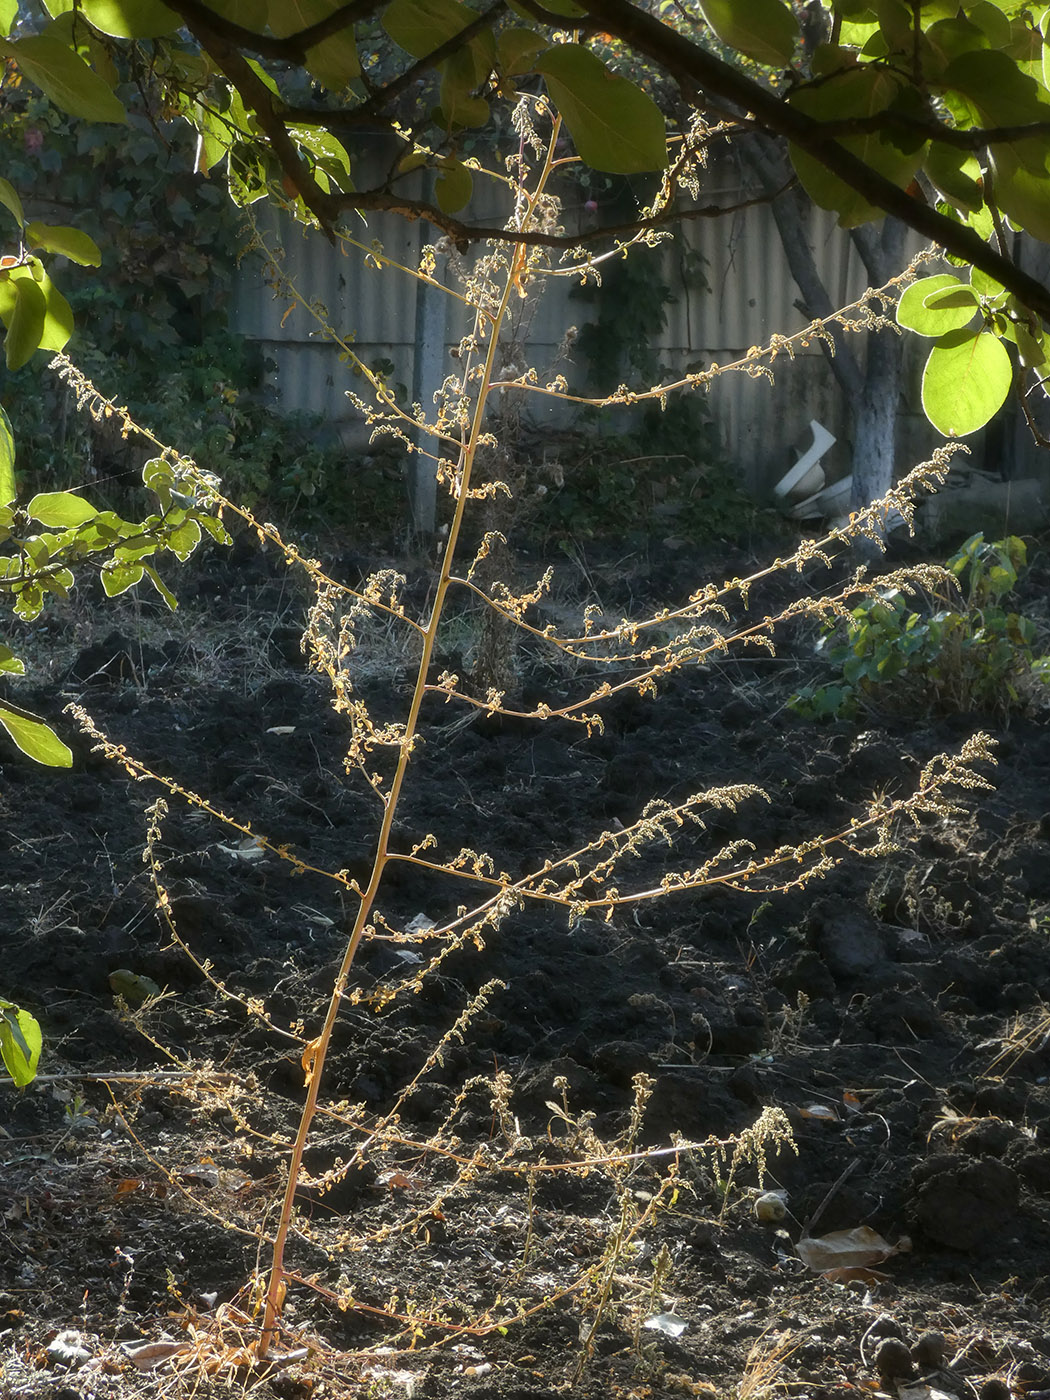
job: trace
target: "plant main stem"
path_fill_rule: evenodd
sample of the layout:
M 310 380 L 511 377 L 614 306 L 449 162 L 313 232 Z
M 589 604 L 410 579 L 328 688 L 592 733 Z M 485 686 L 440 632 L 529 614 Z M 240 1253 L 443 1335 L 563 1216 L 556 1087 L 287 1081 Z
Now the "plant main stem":
M 469 497 L 470 482 L 486 407 L 502 325 L 529 251 L 519 244 L 515 247 L 496 313 L 477 312 L 477 330 L 487 321 L 489 342 L 479 391 L 471 418 L 469 437 L 461 448 L 457 499 L 423 642 L 415 684 L 395 772 L 384 800 L 383 815 L 369 882 L 360 896 L 358 912 L 336 977 L 322 1029 L 303 1054 L 307 1094 L 290 1157 L 286 1185 L 272 1253 L 258 1355 L 266 1358 L 278 1333 L 285 1292 L 284 1253 L 292 1221 L 294 1201 L 308 1135 L 316 1111 L 323 1068 L 353 962 L 362 941 L 388 860 L 391 831 L 407 770 L 447 592 L 452 580 L 452 568 Z M 551 168 L 561 121 L 555 121 L 545 163 L 534 192 L 515 222 L 527 223 L 545 186 Z

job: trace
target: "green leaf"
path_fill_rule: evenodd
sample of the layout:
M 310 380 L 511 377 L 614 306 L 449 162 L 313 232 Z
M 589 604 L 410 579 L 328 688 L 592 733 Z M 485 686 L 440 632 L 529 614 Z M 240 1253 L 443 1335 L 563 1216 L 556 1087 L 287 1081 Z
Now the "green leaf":
M 954 204 L 966 210 L 980 209 L 983 203 L 983 192 L 977 182 L 982 173 L 980 163 L 973 154 L 933 141 L 925 160 L 925 170 L 932 183 Z
M 194 168 L 195 173 L 206 174 L 227 155 L 231 141 L 230 131 L 222 120 L 207 104 L 193 101 L 182 104 L 183 115 L 198 129 L 198 143 Z
M 970 274 L 970 284 L 980 296 L 996 300 L 1002 298 L 1005 293 L 1005 288 L 987 273 L 976 267 L 972 267 Z
M 72 752 L 44 722 L 22 714 L 0 702 L 0 725 L 6 730 L 17 747 L 30 758 L 43 765 L 55 767 L 72 767 Z
M 89 235 L 73 227 L 44 225 L 33 221 L 26 230 L 26 242 L 28 246 L 42 248 L 49 252 L 63 256 L 81 265 L 97 267 L 101 265 L 101 253 L 99 247 Z
M 350 176 L 351 165 L 350 156 L 345 147 L 330 133 L 315 127 L 299 126 L 289 126 L 289 132 L 297 142 L 309 152 L 320 169 L 315 174 L 324 173 L 335 181 L 342 190 L 352 190 L 353 186 Z
M 1011 323 L 1007 335 L 1017 347 L 1020 362 L 1026 368 L 1038 368 L 1047 362 L 1047 350 L 1042 334 L 1035 336 L 1030 330 L 1020 323 Z
M 973 319 L 975 308 L 971 291 L 969 306 L 938 308 L 929 305 L 928 298 L 935 293 L 947 289 L 955 291 L 965 288 L 965 284 L 951 274 L 939 274 L 931 277 L 920 279 L 908 287 L 902 295 L 898 304 L 896 317 L 898 325 L 924 336 L 935 338 L 966 325 Z
M 25 1088 L 35 1077 L 42 1048 L 42 1035 L 39 1024 L 31 1014 L 5 1001 L 0 1001 L 0 1056 L 8 1073 L 18 1088 Z
M 983 205 L 980 209 L 970 212 L 964 222 L 985 241 L 989 241 L 995 233 L 995 222 L 987 205 Z
M 958 55 L 945 69 L 942 79 L 944 86 L 956 90 L 972 101 L 990 125 L 1015 125 L 1045 119 L 1047 98 L 1037 82 L 1019 70 L 1013 59 L 999 50 L 973 48 Z
M 266 5 L 260 5 L 260 0 L 210 0 L 209 8 L 224 17 L 249 29 L 255 29 L 258 33 L 265 27 Z
M 24 663 L 7 646 L 0 644 L 0 672 L 19 675 L 25 675 Z
M 790 98 L 791 105 L 818 121 L 834 121 L 850 117 L 865 118 L 880 115 L 902 101 L 902 86 L 893 74 L 873 64 L 850 70 L 818 85 L 799 88 Z M 854 188 L 831 173 L 818 159 L 797 147 L 790 146 L 791 161 L 809 196 L 820 206 L 837 212 L 842 227 L 852 227 L 882 217 L 883 211 L 868 203 Z M 921 144 L 905 151 L 886 133 L 873 132 L 857 137 L 841 138 L 839 143 L 862 163 L 904 189 L 924 160 L 924 148 Z
M 24 212 L 22 202 L 17 192 L 6 178 L 0 177 L 0 203 L 12 213 L 21 229 L 24 224 Z
M 32 277 L 23 277 L 14 282 L 15 300 L 9 323 L 5 344 L 6 361 L 8 369 L 13 371 L 22 367 L 40 346 L 43 333 L 46 313 L 46 305 L 43 292 Z
M 7 280 L 0 280 L 0 319 L 11 328 L 18 310 L 22 284 L 34 286 L 43 300 L 43 319 L 36 348 L 54 351 L 61 351 L 68 341 L 73 329 L 73 315 L 68 302 L 44 271 L 39 259 L 31 256 L 26 264 L 11 269 Z M 30 292 L 27 307 L 35 317 L 38 307 L 37 299 Z
M 490 115 L 490 106 L 484 98 L 472 96 L 461 89 L 455 89 L 449 96 L 449 104 L 435 107 L 432 112 L 432 119 L 436 125 L 443 128 L 448 132 L 465 128 L 480 128 L 486 124 Z
M 489 104 L 485 99 L 475 95 L 473 90 L 482 84 L 492 67 L 486 64 L 481 72 L 472 45 L 467 45 L 449 57 L 441 67 L 442 80 L 440 89 L 441 123 L 450 131 L 458 127 L 481 127 L 487 123 L 490 113 Z
M 95 518 L 98 513 L 84 498 L 71 492 L 39 493 L 31 499 L 26 508 L 29 516 L 47 527 L 73 528 Z
M 181 18 L 158 0 L 81 0 L 81 7 L 86 17 L 94 27 L 103 33 L 119 38 L 132 39 L 156 38 L 175 32 L 182 24 Z
M 782 68 L 791 62 L 799 32 L 797 21 L 789 8 L 779 0 L 700 0 L 700 8 L 706 21 L 725 45 L 761 63 Z
M 201 538 L 201 529 L 195 520 L 190 519 L 186 521 L 168 537 L 167 546 L 183 563 L 193 554 Z
M 665 169 L 667 160 L 664 118 L 654 101 L 632 82 L 611 72 L 595 54 L 580 45 L 568 44 L 548 49 L 535 66 L 544 78 L 553 101 L 567 125 L 581 159 L 593 169 L 610 174 L 634 174 Z
M 1012 382 L 1012 368 L 1008 352 L 996 336 L 983 330 L 957 329 L 943 336 L 932 349 L 922 378 L 922 402 L 926 415 L 935 428 L 946 436 L 962 437 L 974 432 L 986 424 L 1004 403 Z
M 971 318 L 978 305 L 978 296 L 972 287 L 964 284 L 957 287 L 949 287 L 933 290 L 924 300 L 924 306 L 931 310 L 967 310 Z
M 146 575 L 150 580 L 156 590 L 165 602 L 170 611 L 174 612 L 178 606 L 178 601 L 174 594 L 166 586 L 153 566 L 144 563 L 143 568 Z
M 986 0 L 981 0 L 976 4 L 971 4 L 967 6 L 969 20 L 979 28 L 984 35 L 991 49 L 1007 49 L 1011 40 L 1011 28 L 1010 23 L 1002 9 Z
M 0 34 L 6 37 L 10 32 L 18 13 L 18 0 L 0 0 Z
M 425 57 L 458 34 L 478 16 L 457 0 L 392 0 L 382 18 L 383 28 L 397 45 L 416 58 Z
M 211 537 L 216 543 L 226 546 L 232 545 L 232 538 L 221 522 L 213 516 L 201 515 L 199 519 L 199 524 Z
M 435 195 L 438 205 L 445 213 L 452 214 L 461 209 L 469 203 L 473 190 L 473 179 L 470 170 L 459 162 L 450 161 L 443 165 L 435 184 Z
M 995 201 L 1012 222 L 1043 242 L 1050 241 L 1050 176 L 1045 166 L 1039 171 L 1034 171 L 1018 158 L 1014 150 L 997 145 L 992 148 L 995 171 Z
M 107 597 L 119 596 L 140 582 L 144 573 L 144 566 L 136 564 L 118 564 L 108 563 L 101 571 L 101 579 Z
M 0 44 L 0 51 L 13 58 L 29 80 L 41 89 L 54 104 L 70 115 L 86 120 L 121 124 L 127 121 L 124 107 L 103 79 L 96 74 L 79 55 L 56 39 L 46 35 L 33 35 L 17 41 Z
M 360 65 L 352 22 L 348 19 L 345 28 L 305 51 L 305 68 L 326 87 L 335 92 L 341 91 L 360 75 Z M 337 6 L 338 0 L 280 0 L 280 4 L 270 5 L 270 28 L 276 37 L 282 38 L 306 28 L 331 14 Z
M 547 47 L 542 37 L 533 30 L 520 27 L 513 27 L 500 32 L 497 41 L 498 64 L 502 72 L 508 76 L 520 75 L 531 70 L 535 57 Z
M 239 141 L 229 149 L 229 161 L 227 169 L 230 195 L 236 205 L 243 207 L 250 205 L 265 197 L 268 193 L 265 171 L 255 149 L 245 142 Z
M 15 457 L 15 445 L 12 427 L 6 411 L 0 405 L 0 506 L 5 506 L 16 499 L 17 487 L 14 469 Z

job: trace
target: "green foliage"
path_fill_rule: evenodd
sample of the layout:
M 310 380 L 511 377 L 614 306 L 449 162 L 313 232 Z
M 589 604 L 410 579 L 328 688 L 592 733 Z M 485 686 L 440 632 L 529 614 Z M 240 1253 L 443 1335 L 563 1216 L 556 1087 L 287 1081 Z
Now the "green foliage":
M 1044 131 L 1050 112 L 1049 8 L 1016 3 L 877 5 L 839 0 L 804 7 L 781 0 L 704 0 L 692 14 L 679 6 L 554 0 L 539 21 L 532 9 L 512 4 L 515 19 L 448 0 L 392 0 L 359 19 L 347 8 L 344 22 L 304 49 L 296 37 L 305 27 L 343 17 L 333 0 L 225 1 L 211 12 L 223 39 L 219 49 L 208 39 L 207 14 L 181 14 L 154 0 L 46 0 L 53 20 L 36 33 L 7 0 L 0 9 L 10 109 L 29 117 L 42 92 L 51 102 L 34 138 L 33 156 L 56 173 L 49 140 L 57 122 L 74 117 L 90 151 L 100 132 L 128 132 L 118 178 L 90 180 L 80 192 L 62 191 L 71 219 L 34 235 L 1 271 L 0 312 L 8 331 L 7 363 L 14 368 L 70 332 L 69 310 L 31 246 L 90 264 L 93 209 L 116 193 L 130 228 L 136 139 L 158 148 L 137 93 L 151 81 L 164 87 L 166 116 L 181 115 L 193 131 L 183 144 L 158 127 L 181 177 L 170 171 L 172 213 L 179 205 L 178 181 L 191 172 L 223 169 L 237 205 L 272 196 L 303 220 L 332 230 L 345 217 L 389 207 L 434 221 L 459 243 L 471 230 L 451 217 L 467 206 L 478 183 L 467 156 L 500 144 L 518 96 L 542 84 L 585 167 L 608 176 L 667 171 L 668 183 L 651 212 L 659 223 L 685 195 L 698 198 L 692 171 L 702 159 L 689 123 L 700 107 L 751 112 L 759 129 L 787 140 L 798 177 L 812 198 L 849 227 L 893 213 L 958 259 L 1000 279 L 1000 291 L 982 290 L 967 323 L 938 323 L 924 382 L 924 404 L 933 423 L 951 436 L 972 432 L 998 410 L 1014 378 L 1029 375 L 1043 393 L 1041 319 L 1050 321 L 1050 293 L 1003 254 L 1011 227 L 1050 241 L 1050 170 Z M 147 266 L 167 294 L 171 267 L 204 246 L 218 191 L 201 185 L 180 211 L 184 230 Z M 368 191 L 357 183 L 373 152 L 377 125 L 397 144 L 380 184 Z M 18 160 L 5 163 L 0 202 L 24 228 Z M 434 185 L 421 198 L 392 189 L 392 180 L 417 167 L 431 172 Z M 147 286 L 140 263 L 107 263 L 109 274 Z M 262 41 L 241 51 L 228 22 L 256 28 Z M 655 91 L 679 127 L 670 146 Z M 966 310 L 952 299 L 931 309 Z
M 632 256 L 615 262 L 603 270 L 601 284 L 589 283 L 574 290 L 573 297 L 594 307 L 596 316 L 581 327 L 575 347 L 586 363 L 588 387 L 599 393 L 608 393 L 624 382 L 652 384 L 661 371 L 653 348 L 667 325 L 667 307 L 676 300 L 668 284 L 661 280 L 654 259 L 643 249 L 636 249 Z M 681 256 L 682 279 L 696 291 L 709 290 L 699 255 L 686 252 Z
M 1033 687 L 1050 682 L 1050 657 L 1035 654 L 1036 628 L 1032 620 L 1004 605 L 1026 563 L 1025 543 L 1015 535 L 990 544 L 977 533 L 947 561 L 947 568 L 957 582 L 955 596 L 939 609 L 916 611 L 901 589 L 888 589 L 866 600 L 850 612 L 848 624 L 827 624 L 817 648 L 842 675 L 834 682 L 804 688 L 788 702 L 797 713 L 814 718 L 856 713 L 868 701 L 913 710 L 933 708 L 943 712 L 991 711 L 1004 716 L 1026 704 Z
M 664 119 L 654 101 L 632 82 L 612 72 L 591 50 L 577 44 L 563 44 L 544 53 L 536 62 L 536 69 L 543 77 L 551 97 L 564 118 L 583 161 L 596 170 L 614 174 L 630 174 L 662 170 L 668 161 Z
M 39 1024 L 31 1014 L 0 997 L 0 1057 L 11 1078 L 17 1087 L 22 1088 L 32 1082 L 36 1075 L 42 1047 L 42 1036 Z
M 799 31 L 798 22 L 789 7 L 780 0 L 701 0 L 700 7 L 706 20 L 723 44 L 763 64 L 782 66 L 791 61 Z
M 184 472 L 171 461 L 159 458 L 146 462 L 142 479 L 156 508 L 142 520 L 126 520 L 112 510 L 98 510 L 81 495 L 67 491 L 38 493 L 23 505 L 16 498 L 0 508 L 0 597 L 9 599 L 18 618 L 31 622 L 41 613 L 48 595 L 65 598 L 75 583 L 76 571 L 86 567 L 98 571 L 107 595 L 115 596 L 147 577 L 172 610 L 178 604 L 150 560 L 170 553 L 183 562 L 195 549 L 205 531 L 218 542 L 229 543 L 227 532 L 210 512 L 208 499 L 198 495 L 197 488 L 184 481 Z M 46 724 L 6 701 L 0 703 L 0 725 L 27 756 L 49 766 L 71 767 L 72 753 Z M 7 647 L 0 647 L 0 671 L 21 675 L 24 665 Z M 113 413 L 101 404 L 99 414 Z
M 30 758 L 46 767 L 72 767 L 72 752 L 47 724 L 14 708 L 9 704 L 0 702 L 0 724 L 18 748 Z
M 127 94 L 128 124 L 104 126 L 71 121 L 47 101 L 19 88 L 13 95 L 0 135 L 4 166 L 29 205 L 67 210 L 83 227 L 27 221 L 21 198 L 0 181 L 0 203 L 12 209 L 30 245 L 102 270 L 102 275 L 67 280 L 77 364 L 100 382 L 119 383 L 121 399 L 135 416 L 223 481 L 242 502 L 279 518 L 300 509 L 306 523 L 382 531 L 392 529 L 403 509 L 401 470 L 388 453 L 374 452 L 354 461 L 318 418 L 277 414 L 264 391 L 265 365 L 256 347 L 228 330 L 230 294 L 243 238 L 239 218 L 221 187 L 193 173 L 194 146 L 190 130 L 180 122 L 157 124 L 136 95 Z M 143 506 L 139 463 L 111 419 L 94 420 L 71 412 L 66 389 L 35 360 L 0 383 L 0 395 L 17 432 L 20 454 L 38 488 L 65 490 L 90 482 L 93 499 L 128 517 Z M 5 439 L 0 432 L 0 495 L 14 470 L 1 459 Z M 103 579 L 112 588 L 130 576 L 110 571 Z M 164 373 L 157 374 L 157 353 L 163 353 Z
M 1013 381 L 1014 367 L 1003 342 L 1013 343 L 1022 368 L 1037 368 L 1046 362 L 1047 352 L 1043 328 L 1018 300 L 979 269 L 972 269 L 969 283 L 949 273 L 915 281 L 903 294 L 897 308 L 897 323 L 935 341 L 923 372 L 922 399 L 928 419 L 947 436 L 966 436 L 983 426 L 1003 404 Z

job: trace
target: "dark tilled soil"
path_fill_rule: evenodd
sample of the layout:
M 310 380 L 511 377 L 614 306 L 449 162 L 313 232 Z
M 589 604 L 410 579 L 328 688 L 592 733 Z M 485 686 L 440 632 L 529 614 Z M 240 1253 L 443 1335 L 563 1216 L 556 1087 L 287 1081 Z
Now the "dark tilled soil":
M 0 1396 L 210 1395 L 248 1384 L 263 1398 L 370 1394 L 529 1400 L 565 1390 L 584 1397 L 877 1391 L 1033 1399 L 1050 1391 L 1050 930 L 1050 732 L 1044 717 L 870 715 L 820 726 L 798 720 L 784 704 L 811 664 L 804 638 L 789 639 L 780 660 L 729 661 L 667 680 L 657 701 L 619 696 L 606 705 L 604 733 L 476 716 L 432 700 L 394 832 L 398 851 L 436 836 L 435 859 L 468 847 L 515 876 L 637 817 L 648 798 L 752 782 L 767 791 L 656 848 L 625 873 L 624 888 L 656 886 L 669 864 L 696 866 L 724 842 L 747 838 L 763 851 L 849 822 L 873 792 L 907 792 L 925 761 L 985 726 L 1000 742 L 994 792 L 969 794 L 967 815 L 923 822 L 903 849 L 875 861 L 849 859 L 820 884 L 782 895 L 680 894 L 630 905 L 607 922 L 532 903 L 447 955 L 414 986 L 434 946 L 366 939 L 336 1031 L 287 1262 L 305 1282 L 291 1284 L 282 1349 L 307 1351 L 264 1378 L 242 1368 L 282 1186 L 283 1149 L 304 1096 L 302 1040 L 316 1034 L 355 901 L 319 871 L 366 878 L 380 805 L 344 772 L 347 726 L 298 648 L 302 606 L 284 569 L 244 547 L 195 562 L 179 583 L 186 617 L 168 642 L 151 607 L 98 616 L 116 631 L 88 635 L 87 615 L 60 615 L 24 640 L 64 661 L 49 682 L 16 697 L 65 726 L 61 706 L 79 699 L 116 744 L 288 849 L 310 868 L 298 872 L 171 793 L 155 851 L 175 927 L 194 957 L 173 944 L 143 861 L 148 808 L 163 792 L 77 740 L 73 773 L 41 772 L 4 744 L 0 785 L 1 994 L 35 1011 L 47 1036 L 40 1080 L 24 1094 L 0 1088 Z M 389 926 L 453 918 L 470 884 L 395 864 L 379 901 Z M 359 691 L 382 722 L 402 716 L 411 684 L 410 655 L 389 626 L 362 651 Z M 625 562 L 587 578 L 614 619 L 646 595 L 685 596 L 681 555 L 638 569 Z M 806 1268 L 794 1242 L 864 1225 L 900 1250 L 836 1279 Z M 528 652 L 521 661 L 525 700 L 576 693 L 585 680 Z M 165 994 L 138 1012 L 115 999 L 110 977 L 120 969 L 153 981 Z M 746 1135 L 759 1120 L 766 1130 L 751 1153 L 668 1146 Z M 165 1338 L 185 1349 L 141 1371 L 130 1354 Z M 431 579 L 418 565 L 409 575 L 408 602 L 424 602 Z M 648 1086 L 644 1117 L 631 1119 L 638 1083 Z M 330 1190 L 309 1182 L 336 1168 Z

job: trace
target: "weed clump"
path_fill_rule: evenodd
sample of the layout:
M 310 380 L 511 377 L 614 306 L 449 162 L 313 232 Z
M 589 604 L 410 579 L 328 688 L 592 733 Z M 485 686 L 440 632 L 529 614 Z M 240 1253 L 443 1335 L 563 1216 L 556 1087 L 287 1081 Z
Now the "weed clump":
M 867 704 L 889 705 L 903 710 L 969 713 L 978 710 L 1005 718 L 1045 695 L 1050 676 L 1050 657 L 1037 652 L 1038 631 L 1035 621 L 1007 605 L 1026 563 L 1026 545 L 1017 535 L 990 543 L 978 532 L 950 557 L 940 578 L 933 573 L 917 607 L 911 604 L 917 590 L 907 582 L 882 588 L 861 600 L 847 615 L 824 623 L 816 650 L 841 674 L 837 680 L 805 686 L 789 700 L 790 707 L 806 718 L 821 718 L 855 714 Z

